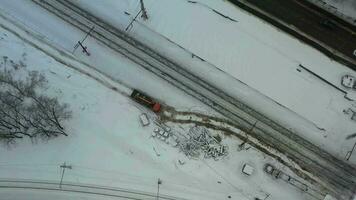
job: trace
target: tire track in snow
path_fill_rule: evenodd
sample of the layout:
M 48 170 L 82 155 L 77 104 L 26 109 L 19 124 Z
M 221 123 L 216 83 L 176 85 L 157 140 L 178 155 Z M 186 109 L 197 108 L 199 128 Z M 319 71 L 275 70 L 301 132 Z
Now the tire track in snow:
M 75 183 L 67 182 L 63 182 L 59 188 L 59 182 L 39 180 L 15 179 L 0 179 L 0 189 L 5 189 L 9 188 L 18 189 L 24 189 L 41 190 L 52 191 L 71 192 L 92 195 L 97 195 L 111 197 L 128 199 L 135 200 L 140 200 L 144 199 L 151 200 L 156 200 L 156 194 L 154 193 L 145 192 L 136 190 L 132 190 L 121 188 L 110 187 L 90 184 Z M 175 197 L 168 195 L 160 194 L 158 199 L 171 200 L 187 200 L 189 199 Z
M 265 116 L 240 102 L 239 101 L 187 71 L 183 68 L 158 54 L 148 47 L 126 35 L 119 30 L 103 22 L 99 19 L 68 1 L 53 1 L 49 0 L 45 1 L 33 0 L 37 4 L 53 13 L 65 21 L 75 26 L 85 32 L 95 23 L 96 27 L 92 36 L 102 43 L 125 56 L 135 63 L 141 66 L 189 94 L 229 118 L 235 123 L 239 124 L 246 130 L 250 128 L 258 121 L 252 135 L 270 146 L 274 147 L 296 162 L 302 167 L 320 178 L 330 191 L 344 198 L 344 193 L 348 196 L 354 194 L 355 182 L 355 168 L 341 161 L 287 129 L 272 121 Z

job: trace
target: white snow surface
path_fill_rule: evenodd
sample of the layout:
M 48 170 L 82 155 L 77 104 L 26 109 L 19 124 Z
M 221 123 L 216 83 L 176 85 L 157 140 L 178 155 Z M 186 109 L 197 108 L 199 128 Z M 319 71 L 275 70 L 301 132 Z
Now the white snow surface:
M 307 139 L 341 159 L 351 150 L 354 140 L 344 140 L 349 135 L 353 133 L 356 127 L 356 123 L 350 119 L 351 115 L 347 115 L 342 111 L 355 107 L 354 103 L 345 98 L 344 93 L 327 84 L 307 71 L 299 67 L 299 63 L 346 92 L 350 98 L 355 98 L 356 93 L 341 86 L 341 77 L 346 74 L 356 75 L 351 69 L 331 60 L 316 50 L 269 25 L 255 17 L 224 1 L 217 1 L 207 0 L 194 4 L 189 3 L 183 0 L 157 1 L 145 0 L 145 5 L 149 15 L 149 21 L 138 20 L 129 32 L 130 35 L 142 41 L 157 51 L 184 66 L 192 72 L 209 81 L 213 81 L 215 85 L 257 110 L 288 128 L 297 132 Z M 85 34 L 53 17 L 43 20 L 43 11 L 39 8 L 33 7 L 34 12 L 27 9 L 32 3 L 15 0 L 2 2 L 4 12 L 9 14 L 40 34 L 53 43 L 71 52 L 74 45 Z M 99 70 L 108 74 L 114 79 L 119 79 L 131 87 L 143 90 L 169 104 L 174 98 L 166 93 L 162 93 L 154 89 L 160 84 L 166 84 L 161 81 L 151 83 L 146 81 L 145 77 L 135 80 L 131 79 L 145 70 L 138 68 L 117 67 L 111 51 L 90 38 L 85 42 L 92 54 L 89 58 L 79 52 L 75 53 L 77 57 L 94 66 Z M 109 0 L 100 2 L 89 0 L 76 2 L 81 6 L 115 26 L 124 29 L 140 8 L 138 1 L 118 1 Z M 238 21 L 233 22 L 222 17 L 211 10 L 212 8 Z M 351 156 L 350 162 L 356 163 L 356 156 Z M 192 55 L 204 58 L 208 62 L 203 62 Z M 184 105 L 177 102 L 178 107 L 183 109 Z M 124 12 L 132 13 L 128 17 Z M 53 29 L 58 25 L 62 29 Z M 182 48 L 176 47 L 178 43 Z
M 90 200 L 112 200 L 112 198 L 110 197 L 94 196 L 90 196 L 82 194 L 74 193 L 67 193 L 59 191 L 47 191 L 31 190 L 11 189 L 7 189 L 5 190 L 0 190 L 0 196 L 1 196 L 3 200 L 43 200 L 47 199 L 64 200 L 72 199 L 73 200 L 79 200 L 83 199 Z M 127 198 L 114 198 L 119 200 L 121 199 L 123 200 Z
M 341 77 L 346 74 L 356 75 L 354 71 L 330 59 L 318 51 L 225 1 L 215 0 L 202 0 L 197 3 L 193 4 L 183 0 L 145 0 L 145 5 L 150 19 L 146 21 L 139 19 L 129 32 L 130 35 L 143 41 L 155 50 L 181 64 L 191 71 L 222 88 L 248 105 L 287 127 L 297 132 L 315 144 L 320 146 L 341 159 L 349 152 L 355 141 L 351 140 L 344 140 L 346 136 L 353 133 L 356 127 L 355 121 L 350 120 L 351 115 L 345 115 L 343 111 L 355 107 L 353 100 L 347 100 L 344 93 L 327 84 L 323 81 L 299 66 L 301 65 L 320 76 L 347 93 L 349 97 L 355 99 L 356 92 L 341 86 Z M 76 3 L 115 26 L 124 29 L 140 9 L 139 1 L 120 1 L 108 0 L 100 3 L 92 0 L 80 0 Z M 226 19 L 214 13 L 211 9 L 218 11 L 238 21 L 234 22 Z M 211 64 L 204 63 L 193 57 L 191 53 L 204 59 Z M 185 49 L 181 49 L 166 40 L 167 38 Z M 356 164 L 356 159 L 354 155 L 350 160 Z M 128 17 L 124 12 L 132 13 Z
M 57 96 L 61 102 L 69 103 L 73 113 L 73 119 L 66 124 L 67 130 L 70 135 L 66 137 L 61 137 L 45 142 L 24 140 L 9 148 L 1 146 L 0 157 L 0 178 L 12 178 L 59 181 L 61 176 L 59 165 L 65 162 L 73 168 L 66 170 L 64 181 L 79 183 L 94 184 L 132 189 L 155 193 L 157 180 L 159 177 L 163 182 L 160 189 L 161 193 L 191 199 L 251 199 L 255 197 L 264 198 L 268 193 L 275 199 L 310 199 L 296 189 L 279 181 L 274 180 L 262 171 L 263 166 L 266 162 L 282 167 L 277 162 L 252 148 L 247 151 L 236 152 L 236 147 L 242 141 L 227 137 L 222 140 L 232 151 L 229 156 L 218 162 L 211 160 L 189 160 L 178 150 L 150 137 L 154 126 L 142 127 L 139 122 L 139 116 L 144 110 L 125 95 L 129 91 L 125 84 L 117 84 L 118 76 L 130 84 L 143 85 L 148 88 L 153 87 L 156 91 L 164 94 L 158 97 L 164 99 L 169 104 L 181 109 L 198 110 L 213 115 L 217 114 L 195 100 L 146 72 L 118 55 L 91 41 L 91 47 L 99 52 L 99 58 L 107 58 L 105 63 L 91 61 L 96 67 L 109 66 L 102 71 L 112 70 L 114 78 L 105 76 L 76 58 L 69 55 L 65 47 L 71 43 L 63 39 L 69 35 L 73 37 L 81 35 L 70 27 L 56 30 L 56 34 L 67 33 L 57 41 L 51 41 L 39 34 L 34 38 L 31 33 L 19 29 L 1 17 L 0 24 L 5 27 L 15 31 L 18 37 L 0 27 L 0 59 L 6 56 L 15 62 L 23 61 L 26 65 L 26 70 L 38 70 L 48 78 L 48 87 L 47 91 L 50 95 Z M 31 199 L 66 198 L 66 194 L 55 192 L 51 193 L 30 191 L 13 194 L 13 190 L 2 190 L 0 193 L 9 199 L 19 199 L 24 198 Z M 47 16 L 45 12 L 25 4 L 29 8 L 41 19 L 52 25 L 62 25 L 59 19 L 41 18 L 41 14 Z M 244 176 L 241 172 L 243 163 L 247 163 L 259 170 L 249 177 Z M 115 69 L 122 69 L 128 77 L 121 77 L 116 75 L 123 72 Z M 76 199 L 86 198 L 81 195 L 73 195 L 69 198 Z M 131 77 L 139 72 L 140 80 Z M 187 164 L 179 165 L 177 160 L 183 160 Z M 114 86 L 119 88 L 119 92 L 110 89 Z M 88 74 L 96 78 L 96 80 L 83 74 Z M 31 22 L 31 17 L 26 19 Z M 283 169 L 292 174 L 288 169 Z M 48 33 L 53 30 L 47 29 Z M 156 151 L 160 153 L 158 157 Z
M 69 181 L 139 189 L 155 193 L 157 178 L 163 179 L 162 193 L 193 199 L 226 199 L 228 194 L 234 199 L 249 199 L 254 196 L 264 198 L 267 192 L 275 199 L 310 199 L 298 191 L 283 183 L 273 180 L 262 171 L 263 165 L 268 162 L 278 166 L 276 162 L 253 149 L 236 153 L 230 153 L 229 157 L 219 162 L 202 160 L 189 160 L 175 149 L 150 138 L 154 126 L 141 128 L 138 117 L 143 111 L 125 95 L 113 91 L 98 82 L 62 65 L 1 28 L 1 42 L 0 56 L 8 56 L 14 60 L 23 60 L 24 51 L 28 69 L 38 70 L 46 74 L 50 85 L 50 92 L 71 105 L 74 115 L 73 120 L 68 125 L 71 136 L 57 138 L 46 143 L 40 142 L 33 144 L 27 141 L 20 142 L 16 147 L 9 149 L 2 148 L 0 155 L 0 177 L 54 180 L 59 180 L 60 176 L 59 164 L 66 162 L 73 165 L 73 170 L 66 172 L 65 180 Z M 130 34 L 148 44 L 156 50 L 189 68 L 193 72 L 216 84 L 244 102 L 290 128 L 299 132 L 306 138 L 342 159 L 355 141 L 345 141 L 345 136 L 352 133 L 356 126 L 341 110 L 352 107 L 352 103 L 344 98 L 342 94 L 305 71 L 297 71 L 299 63 L 341 88 L 340 77 L 347 73 L 356 74 L 344 66 L 330 60 L 319 52 L 224 1 L 206 0 L 199 4 L 191 4 L 181 0 L 144 0 L 150 19 L 146 21 L 135 22 Z M 218 115 L 210 109 L 132 63 L 122 56 L 90 38 L 85 42 L 92 54 L 89 58 L 79 51 L 74 55 L 77 59 L 108 75 L 110 80 L 124 83 L 116 86 L 124 91 L 129 87 L 143 90 L 162 101 L 181 110 L 196 110 L 214 115 Z M 8 0 L 2 2 L 1 12 L 22 23 L 30 29 L 36 31 L 39 37 L 66 52 L 71 52 L 74 45 L 84 34 L 34 5 L 30 1 Z M 122 12 L 126 11 L 131 13 L 131 17 L 139 11 L 139 1 L 102 1 L 86 0 L 78 3 L 115 26 L 125 28 L 131 18 Z M 256 169 L 256 173 L 247 178 L 241 173 L 242 163 L 249 163 Z M 223 138 L 233 152 L 239 141 L 231 138 Z M 211 7 L 239 21 L 229 21 L 211 11 Z M 211 65 L 191 57 L 190 51 L 208 61 Z M 164 37 L 168 38 L 188 50 L 188 52 L 167 41 Z M 177 164 L 179 159 L 188 161 L 182 166 Z M 153 147 L 160 152 L 161 156 L 157 157 Z M 355 155 L 349 161 L 356 162 Z M 75 65 L 84 65 L 79 63 L 73 61 Z M 49 52 L 49 46 L 43 49 Z M 96 71 L 90 71 L 100 77 Z M 61 56 L 60 52 L 54 55 Z

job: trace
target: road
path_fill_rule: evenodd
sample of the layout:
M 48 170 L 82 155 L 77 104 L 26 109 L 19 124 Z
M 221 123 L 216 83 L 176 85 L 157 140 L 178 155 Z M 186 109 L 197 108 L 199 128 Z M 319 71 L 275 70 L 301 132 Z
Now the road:
M 232 3 L 272 24 L 277 27 L 319 50 L 331 58 L 343 64 L 356 71 L 356 56 L 352 54 L 356 48 L 356 27 L 342 20 L 304 0 L 228 0 Z M 336 25 L 334 30 L 330 30 L 319 23 L 326 19 L 331 19 Z
M 228 118 L 235 124 L 243 130 L 250 130 L 254 126 L 253 131 L 248 132 L 254 137 L 257 138 L 266 145 L 274 148 L 285 154 L 290 159 L 296 162 L 304 169 L 319 178 L 321 181 L 315 179 L 307 174 L 303 174 L 310 179 L 325 185 L 329 192 L 342 199 L 347 199 L 351 197 L 355 191 L 356 169 L 345 162 L 341 161 L 294 133 L 276 123 L 249 107 L 207 82 L 192 74 L 183 67 L 158 54 L 151 49 L 140 42 L 128 36 L 127 34 L 116 28 L 111 26 L 70 2 L 65 0 L 31 0 L 62 19 L 72 25 L 85 32 L 95 25 L 94 29 L 91 36 L 115 51 L 118 52 L 137 64 L 180 89 L 209 106 Z
M 0 189 L 21 189 L 45 191 L 58 191 L 70 193 L 78 193 L 90 196 L 97 196 L 110 197 L 114 199 L 146 200 L 156 200 L 157 195 L 155 190 L 151 193 L 133 190 L 96 185 L 75 183 L 67 182 L 62 182 L 61 187 L 59 186 L 59 182 L 38 180 L 30 180 L 8 179 L 2 179 L 0 182 Z M 167 200 L 188 200 L 167 195 L 160 194 L 158 199 Z

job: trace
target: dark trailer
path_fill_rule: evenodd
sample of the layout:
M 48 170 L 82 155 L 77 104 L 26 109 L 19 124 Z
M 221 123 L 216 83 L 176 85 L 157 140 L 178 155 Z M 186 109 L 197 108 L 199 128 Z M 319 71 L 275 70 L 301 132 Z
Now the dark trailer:
M 131 98 L 142 105 L 143 105 L 152 110 L 155 112 L 159 112 L 161 108 L 161 104 L 155 101 L 154 99 L 147 95 L 139 91 L 134 89 L 130 96 L 131 96 Z

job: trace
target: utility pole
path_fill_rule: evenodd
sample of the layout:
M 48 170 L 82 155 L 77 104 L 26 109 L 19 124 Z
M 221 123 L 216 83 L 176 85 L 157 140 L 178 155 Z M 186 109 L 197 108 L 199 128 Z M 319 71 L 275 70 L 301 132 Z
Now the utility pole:
M 59 187 L 61 190 L 62 186 L 62 182 L 64 177 L 65 169 L 69 168 L 67 169 L 72 169 L 72 166 L 70 165 L 66 165 L 65 161 L 62 165 L 60 165 L 61 170 L 62 168 L 62 173 L 60 182 Z
M 90 56 L 90 54 L 87 49 L 87 46 L 83 46 L 83 45 L 79 40 L 77 44 L 82 48 L 82 52 L 86 54 L 88 56 Z
M 351 150 L 347 152 L 346 156 L 345 157 L 346 160 L 348 161 L 350 158 L 352 154 L 356 147 L 356 140 Z M 346 138 L 346 140 L 348 140 L 356 137 L 356 133 L 355 133 L 348 135 Z M 351 110 L 350 108 L 349 110 Z
M 83 53 L 86 53 L 87 56 L 90 56 L 90 54 L 87 49 L 87 47 L 83 45 L 83 43 L 91 33 L 94 29 L 95 27 L 93 26 L 86 34 L 82 40 L 77 42 L 76 45 L 75 45 L 73 50 L 72 53 L 74 53 L 79 46 L 82 48 Z
M 355 142 L 350 152 L 349 150 L 346 155 L 346 159 L 348 162 L 352 154 L 356 147 L 356 140 Z
M 148 18 L 147 12 L 145 8 L 143 0 L 140 0 L 140 4 L 142 13 L 141 17 L 145 20 L 149 19 Z
M 159 188 L 161 183 L 162 185 L 162 182 L 160 178 L 158 178 L 157 187 L 158 185 L 157 192 L 156 200 L 159 200 Z
M 137 14 L 131 21 L 127 27 L 126 26 L 125 31 L 127 31 L 133 27 L 132 23 L 133 25 L 133 23 L 142 11 L 141 9 Z
M 144 4 L 143 0 L 140 0 L 140 7 L 141 7 L 139 12 L 136 15 L 131 21 L 125 29 L 125 31 L 131 30 L 132 26 L 133 28 L 133 23 L 141 13 L 141 17 L 145 20 L 149 19 L 148 18 L 148 15 L 146 10 Z

